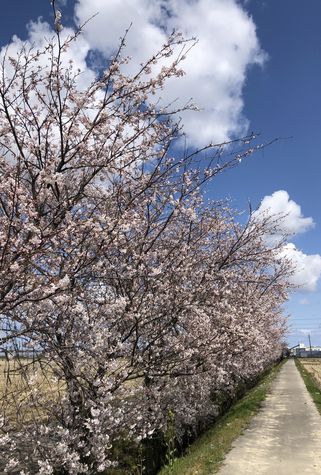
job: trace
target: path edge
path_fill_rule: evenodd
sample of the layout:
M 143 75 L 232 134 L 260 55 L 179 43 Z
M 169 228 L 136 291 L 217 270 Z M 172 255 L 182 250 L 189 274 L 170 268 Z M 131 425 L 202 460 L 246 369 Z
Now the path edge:
M 190 445 L 185 455 L 174 460 L 174 463 L 169 467 L 163 467 L 157 475 L 211 475 L 218 472 L 228 452 L 231 450 L 233 442 L 242 434 L 262 407 L 262 405 L 269 393 L 273 382 L 288 359 L 285 359 L 272 367 L 260 380 L 254 387 L 249 390 L 240 400 L 236 401 L 222 417 L 209 429 L 194 442 Z

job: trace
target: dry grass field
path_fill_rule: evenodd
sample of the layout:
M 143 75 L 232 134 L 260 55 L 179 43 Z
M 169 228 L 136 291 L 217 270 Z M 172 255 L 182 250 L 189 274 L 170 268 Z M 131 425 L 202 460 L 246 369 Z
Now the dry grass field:
M 301 357 L 300 362 L 303 367 L 313 378 L 320 390 L 321 388 L 321 358 L 302 358 Z
M 45 420 L 48 415 L 53 415 L 52 411 L 53 405 L 57 405 L 66 395 L 66 385 L 64 379 L 58 379 L 54 366 L 43 358 L 33 359 L 29 358 L 11 359 L 0 358 L 0 415 L 4 417 L 6 425 L 20 427 L 33 421 Z M 141 386 L 142 378 L 137 379 L 125 382 L 124 386 L 128 388 Z M 83 370 L 84 376 L 94 369 L 86 366 L 79 374 L 80 378 Z M 125 367 L 126 360 L 120 358 L 119 365 L 119 372 Z
M 45 361 L 23 358 L 25 359 L 0 359 L 0 412 L 6 425 L 18 427 L 24 424 L 29 423 L 35 420 L 46 418 L 47 414 L 47 409 L 51 406 L 53 402 L 58 400 L 63 391 L 64 384 L 56 379 L 51 369 Z

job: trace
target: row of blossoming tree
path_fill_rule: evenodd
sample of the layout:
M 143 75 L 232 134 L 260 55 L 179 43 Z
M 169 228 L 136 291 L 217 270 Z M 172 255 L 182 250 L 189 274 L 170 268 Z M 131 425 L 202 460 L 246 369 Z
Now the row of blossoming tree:
M 70 38 L 61 32 L 60 15 L 56 10 L 56 35 L 41 51 L 24 46 L 18 54 L 2 51 L 0 85 L 0 290 L 1 322 L 0 345 L 7 373 L 2 389 L 1 452 L 8 473 L 70 474 L 107 472 L 114 461 L 113 448 L 118 439 L 141 440 L 166 429 L 169 413 L 177 436 L 217 411 L 216 397 L 221 391 L 233 393 L 238 384 L 259 374 L 279 356 L 285 329 L 282 306 L 286 296 L 287 264 L 278 260 L 278 249 L 267 245 L 266 235 L 273 233 L 273 220 L 251 214 L 247 224 L 240 225 L 226 203 L 204 201 L 201 189 L 205 183 L 255 150 L 252 136 L 227 144 L 209 145 L 201 150 L 183 148 L 182 131 L 177 110 L 160 104 L 161 91 L 168 79 L 181 76 L 182 51 L 190 46 L 175 32 L 162 48 L 134 74 L 125 75 L 127 59 L 123 58 L 123 43 L 104 71 L 86 88 L 78 86 L 81 72 L 65 59 L 71 43 L 77 40 L 79 32 Z

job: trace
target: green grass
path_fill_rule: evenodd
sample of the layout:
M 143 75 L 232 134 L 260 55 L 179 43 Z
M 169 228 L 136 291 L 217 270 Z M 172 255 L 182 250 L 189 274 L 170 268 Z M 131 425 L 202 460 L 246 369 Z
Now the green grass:
M 321 414 L 321 389 L 320 387 L 314 378 L 303 366 L 298 358 L 295 358 L 295 362 L 298 369 L 310 394 L 320 414 Z
M 251 419 L 258 411 L 267 395 L 272 382 L 283 363 L 281 363 L 268 372 L 256 386 L 250 390 L 245 396 L 232 406 L 228 412 L 210 429 L 199 438 L 190 446 L 186 455 L 175 460 L 172 466 L 163 468 L 158 475 L 209 475 L 217 472 L 226 454 L 230 449 L 233 441 L 239 436 L 248 425 Z

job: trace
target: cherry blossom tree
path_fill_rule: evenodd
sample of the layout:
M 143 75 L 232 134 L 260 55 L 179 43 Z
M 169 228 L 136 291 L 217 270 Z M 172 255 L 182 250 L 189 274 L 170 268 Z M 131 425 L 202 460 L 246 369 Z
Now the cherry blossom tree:
M 55 18 L 55 35 L 40 51 L 26 45 L 13 56 L 9 48 L 1 53 L 0 93 L 0 291 L 1 323 L 0 346 L 8 361 L 8 382 L 2 398 L 3 411 L 1 449 L 9 473 L 70 474 L 107 472 L 114 462 L 113 446 L 118 439 L 141 440 L 160 430 L 165 430 L 169 411 L 173 413 L 178 437 L 186 425 L 195 426 L 201 418 L 216 412 L 215 393 L 224 389 L 232 392 L 239 382 L 255 377 L 279 356 L 285 325 L 281 307 L 286 297 L 288 268 L 278 258 L 278 249 L 266 246 L 265 235 L 274 229 L 271 218 L 258 221 L 251 215 L 246 225 L 241 225 L 226 204 L 206 202 L 202 194 L 202 186 L 221 172 L 236 165 L 260 146 L 253 145 L 254 135 L 219 145 L 210 144 L 199 150 L 185 148 L 179 110 L 161 105 L 160 96 L 166 82 L 182 75 L 181 65 L 190 44 L 177 33 L 172 34 L 165 45 L 133 75 L 126 75 L 125 40 L 121 42 L 119 50 L 92 82 L 84 86 L 68 54 L 70 45 L 78 39 L 81 29 L 71 36 L 65 35 L 61 25 L 61 15 L 53 3 Z M 23 377 L 23 389 L 10 379 L 10 366 Z M 17 359 L 23 348 L 29 358 Z M 7 410 L 8 400 L 15 409 Z

